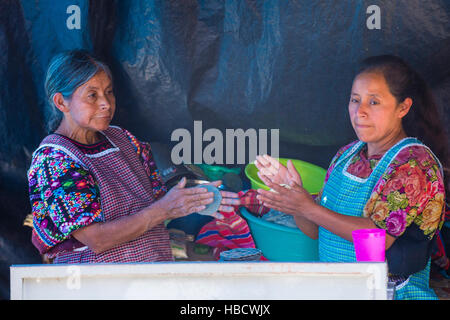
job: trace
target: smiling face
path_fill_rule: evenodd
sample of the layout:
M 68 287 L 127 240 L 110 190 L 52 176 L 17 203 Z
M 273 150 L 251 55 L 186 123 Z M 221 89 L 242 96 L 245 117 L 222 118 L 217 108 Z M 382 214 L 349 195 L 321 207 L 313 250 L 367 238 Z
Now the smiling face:
M 408 97 L 404 102 L 399 103 L 391 93 L 383 75 L 380 73 L 362 73 L 357 76 L 353 83 L 350 100 L 348 108 L 352 125 L 359 139 L 371 146 L 383 146 L 387 147 L 400 137 L 406 136 L 404 133 L 401 120 L 408 112 L 412 102 Z
M 64 99 L 60 94 L 54 98 L 55 104 L 64 114 L 64 118 L 60 127 L 58 130 L 63 134 L 72 138 L 82 143 L 92 142 L 98 131 L 103 131 L 107 129 L 115 113 L 115 98 L 111 80 L 105 72 L 101 71 L 96 74 L 88 81 L 77 88 L 69 99 Z

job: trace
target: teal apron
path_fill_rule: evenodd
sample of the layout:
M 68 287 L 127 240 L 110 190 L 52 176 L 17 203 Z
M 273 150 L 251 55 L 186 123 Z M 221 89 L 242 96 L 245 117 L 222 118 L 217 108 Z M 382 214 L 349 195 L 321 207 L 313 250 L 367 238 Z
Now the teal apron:
M 358 154 L 365 144 L 360 141 L 351 148 L 345 151 L 338 160 L 324 187 L 321 199 L 321 205 L 335 212 L 350 216 L 361 217 L 365 206 L 369 199 L 376 185 L 391 162 L 403 148 L 413 145 L 420 145 L 425 146 L 421 142 L 414 138 L 405 138 L 392 147 L 385 153 L 376 166 L 370 176 L 364 179 L 348 174 L 347 169 L 354 155 Z M 319 260 L 325 262 L 355 262 L 356 260 L 353 243 L 342 238 L 319 226 Z M 436 295 L 429 285 L 430 260 L 425 269 L 412 275 L 404 282 L 396 288 L 396 292 L 395 299 L 401 300 L 408 299 L 437 299 Z M 435 157 L 438 164 L 439 160 Z

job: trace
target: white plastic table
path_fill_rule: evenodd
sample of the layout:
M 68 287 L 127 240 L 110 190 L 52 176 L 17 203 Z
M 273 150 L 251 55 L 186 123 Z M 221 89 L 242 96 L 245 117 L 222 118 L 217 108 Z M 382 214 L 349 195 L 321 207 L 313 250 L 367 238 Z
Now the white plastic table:
M 251 300 L 270 299 L 274 300 L 325 299 L 386 299 L 387 279 L 387 263 L 291 263 L 269 262 L 172 262 L 170 263 L 113 264 L 47 265 L 14 265 L 10 267 L 11 277 L 11 299 L 121 299 L 202 300 L 237 300 Z

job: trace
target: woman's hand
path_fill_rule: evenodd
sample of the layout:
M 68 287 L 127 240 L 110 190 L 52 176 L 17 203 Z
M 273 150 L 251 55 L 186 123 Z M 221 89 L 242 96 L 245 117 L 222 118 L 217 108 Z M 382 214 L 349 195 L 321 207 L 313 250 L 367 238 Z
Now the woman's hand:
M 267 185 L 266 180 L 279 185 L 283 184 L 288 186 L 292 181 L 301 186 L 302 186 L 302 181 L 300 176 L 296 169 L 291 160 L 288 160 L 287 167 L 283 165 L 276 159 L 268 155 L 261 156 L 257 156 L 255 161 L 255 165 L 258 169 L 258 175 L 263 182 Z
M 267 186 L 271 188 L 271 191 L 260 189 L 257 190 L 258 194 L 257 199 L 263 202 L 264 206 L 293 216 L 299 229 L 309 237 L 313 239 L 318 239 L 318 227 L 316 223 L 309 221 L 309 219 L 305 217 L 305 213 L 309 213 L 313 206 L 317 205 L 314 201 L 309 193 L 300 185 L 293 181 L 291 181 L 287 186 L 281 186 L 272 182 L 267 180 L 265 182 Z
M 263 202 L 264 205 L 269 208 L 299 217 L 303 217 L 303 212 L 306 212 L 310 206 L 316 205 L 310 194 L 300 185 L 293 181 L 291 181 L 287 186 L 281 186 L 266 179 L 265 184 L 273 190 L 269 191 L 260 189 L 257 190 L 258 194 L 257 199 Z
M 235 211 L 233 206 L 239 206 L 240 204 L 240 200 L 238 194 L 233 192 L 225 191 L 220 191 L 222 198 L 220 206 L 219 205 L 218 211 L 229 212 Z M 208 185 L 212 185 L 218 188 L 222 183 L 222 182 L 223 181 L 220 180 L 209 183 L 206 184 Z M 223 219 L 223 216 L 218 212 L 216 212 L 213 216 L 219 219 Z
M 160 199 L 149 206 L 134 214 L 118 218 L 110 221 L 104 222 L 93 223 L 85 227 L 75 230 L 72 234 L 76 239 L 87 246 L 96 253 L 100 253 L 112 248 L 115 246 L 135 239 L 152 228 L 168 219 L 172 219 L 188 215 L 205 209 L 205 206 L 213 202 L 214 192 L 208 192 L 206 188 L 185 188 L 186 180 L 184 177 L 182 180 Z M 238 195 L 236 193 L 221 191 L 222 197 L 220 211 L 230 211 L 234 209 L 230 205 L 239 205 L 239 199 L 232 199 Z M 210 183 L 217 187 L 221 185 L 221 180 Z M 220 219 L 224 217 L 220 213 L 216 212 L 213 216 Z
M 195 188 L 185 188 L 186 182 L 186 178 L 182 178 L 180 182 L 176 185 L 164 196 L 156 204 L 165 211 L 168 219 L 173 219 L 179 217 L 186 216 L 190 214 L 204 210 L 206 206 L 214 201 L 214 192 L 208 192 L 206 188 L 201 188 L 201 185 Z M 240 201 L 236 193 L 224 191 L 220 191 L 222 196 L 222 200 L 218 210 L 212 216 L 218 219 L 223 219 L 223 215 L 218 212 L 219 211 L 231 212 L 235 209 L 231 205 L 239 205 Z M 221 186 L 221 181 L 215 181 L 208 184 L 217 187 Z
M 154 203 L 157 206 L 164 211 L 167 219 L 172 219 L 185 216 L 205 209 L 207 205 L 213 202 L 214 192 L 208 192 L 206 188 L 185 188 L 187 179 L 184 176 L 174 187 L 159 200 Z

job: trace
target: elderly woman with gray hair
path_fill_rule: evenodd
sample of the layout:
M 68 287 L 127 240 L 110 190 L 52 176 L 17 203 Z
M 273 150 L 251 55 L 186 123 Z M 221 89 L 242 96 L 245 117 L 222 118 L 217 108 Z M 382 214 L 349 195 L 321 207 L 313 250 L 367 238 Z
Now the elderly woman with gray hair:
M 153 160 L 150 144 L 140 141 L 127 130 L 110 125 L 116 109 L 111 72 L 107 66 L 84 51 L 76 50 L 59 54 L 51 60 L 44 85 L 50 104 L 56 108 L 57 121 L 50 122 L 52 133 L 45 138 L 34 153 L 28 174 L 30 198 L 33 217 L 32 241 L 39 251 L 55 263 L 151 262 L 173 260 L 168 232 L 164 225 L 164 221 L 204 210 L 214 199 L 214 195 L 205 188 L 185 188 L 186 178 L 182 180 L 168 192 Z M 222 199 L 219 211 L 231 211 L 239 202 L 235 193 L 221 191 Z M 216 180 L 212 185 L 219 186 L 221 182 Z M 216 211 L 216 218 L 221 215 Z

